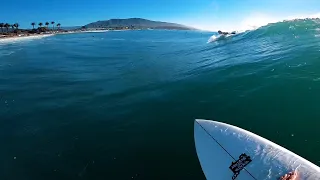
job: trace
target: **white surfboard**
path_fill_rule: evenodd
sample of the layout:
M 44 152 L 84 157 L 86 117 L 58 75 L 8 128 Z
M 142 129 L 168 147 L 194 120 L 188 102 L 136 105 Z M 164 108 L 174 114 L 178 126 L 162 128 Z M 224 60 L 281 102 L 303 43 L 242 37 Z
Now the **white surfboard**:
M 215 36 L 217 35 L 212 35 L 207 42 L 208 43 L 214 42 L 217 41 L 224 40 L 228 38 L 237 35 L 235 34 L 229 34 L 227 35 L 219 35 Z
M 314 164 L 286 149 L 268 140 L 250 132 L 240 128 L 220 122 L 203 120 L 196 120 L 194 124 L 194 134 L 196 150 L 203 171 L 207 180 L 269 180 L 267 179 L 278 180 L 281 176 L 294 170 L 298 171 L 299 180 L 320 180 L 320 168 Z

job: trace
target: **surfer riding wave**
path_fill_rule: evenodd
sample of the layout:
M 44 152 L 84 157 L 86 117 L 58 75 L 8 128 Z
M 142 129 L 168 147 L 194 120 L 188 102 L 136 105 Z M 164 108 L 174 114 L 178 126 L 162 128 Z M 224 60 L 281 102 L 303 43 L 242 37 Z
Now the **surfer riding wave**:
M 223 35 L 233 35 L 237 33 L 234 31 L 230 33 L 228 32 L 223 32 L 220 30 L 219 29 L 218 34 Z
M 230 32 L 224 32 L 220 30 L 217 32 L 219 35 L 217 37 L 216 34 L 210 37 L 208 41 L 208 43 L 210 43 L 216 41 L 225 39 L 225 38 L 236 34 L 236 31 Z

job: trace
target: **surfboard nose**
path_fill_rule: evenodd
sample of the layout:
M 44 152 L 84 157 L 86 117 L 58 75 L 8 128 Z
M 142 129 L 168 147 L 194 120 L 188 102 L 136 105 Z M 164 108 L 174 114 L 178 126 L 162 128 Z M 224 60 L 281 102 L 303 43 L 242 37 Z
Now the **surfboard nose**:
M 235 127 L 221 122 L 211 120 L 199 119 L 195 119 L 195 121 L 194 126 L 199 125 L 203 128 L 205 129 L 209 129 L 213 127 L 217 127 L 218 126 L 222 128 L 226 128 Z
M 195 123 L 202 124 L 210 120 L 199 119 L 195 119 Z M 209 122 L 213 122 L 215 121 L 211 121 Z
M 320 180 L 320 168 L 314 164 L 286 149 L 262 137 L 241 128 L 235 126 L 220 122 L 200 119 L 196 119 L 194 125 L 194 137 L 196 150 L 200 164 L 205 175 L 208 180 L 231 179 L 232 176 L 237 177 L 237 180 L 246 180 L 275 179 L 279 176 L 298 168 L 299 177 L 303 180 Z M 245 158 L 242 157 L 248 157 L 249 161 Z

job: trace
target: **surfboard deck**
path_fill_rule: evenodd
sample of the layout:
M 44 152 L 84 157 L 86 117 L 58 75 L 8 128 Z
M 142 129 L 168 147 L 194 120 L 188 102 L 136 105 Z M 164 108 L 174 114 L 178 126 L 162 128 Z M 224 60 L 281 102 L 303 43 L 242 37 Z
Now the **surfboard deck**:
M 194 127 L 194 135 L 196 150 L 203 171 L 207 180 L 266 180 L 270 179 L 274 180 L 278 180 L 281 176 L 294 170 L 298 171 L 299 180 L 320 180 L 320 168 L 307 160 L 280 146 L 266 139 L 243 129 L 227 124 L 215 121 L 201 120 L 195 120 Z

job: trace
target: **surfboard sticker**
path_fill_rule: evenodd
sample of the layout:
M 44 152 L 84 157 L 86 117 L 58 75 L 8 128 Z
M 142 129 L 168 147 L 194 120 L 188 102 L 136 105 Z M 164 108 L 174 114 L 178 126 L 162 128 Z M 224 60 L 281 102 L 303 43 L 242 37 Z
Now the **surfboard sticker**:
M 299 180 L 320 180 L 320 168 L 311 162 L 292 152 L 264 138 L 238 127 L 216 121 L 200 120 L 196 120 L 194 124 L 194 134 L 196 150 L 201 167 L 207 180 L 275 180 L 287 173 L 296 170 L 299 176 Z M 250 160 L 246 158 L 245 157 L 250 156 Z M 246 156 L 241 156 L 244 153 Z
M 240 173 L 240 171 L 244 169 L 245 165 L 246 166 L 252 161 L 250 156 L 249 156 L 244 153 L 240 155 L 238 160 L 234 162 L 233 161 L 229 168 L 234 174 L 232 177 L 232 180 L 235 180 Z

